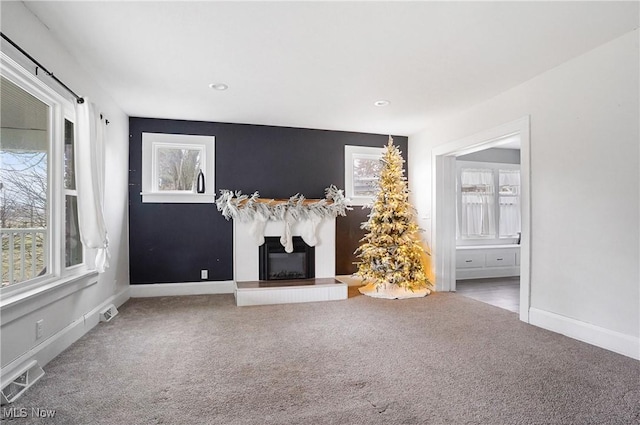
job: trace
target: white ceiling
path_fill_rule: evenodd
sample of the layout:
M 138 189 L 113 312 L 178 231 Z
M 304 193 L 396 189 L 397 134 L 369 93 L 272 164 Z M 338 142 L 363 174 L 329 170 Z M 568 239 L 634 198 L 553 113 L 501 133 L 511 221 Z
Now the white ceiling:
M 441 115 L 472 106 L 638 27 L 638 2 L 219 2 L 24 2 L 130 116 L 228 122 L 411 135 Z M 211 83 L 228 83 L 228 91 L 214 91 L 207 86 Z M 392 102 L 388 107 L 375 107 L 373 102 L 382 99 Z

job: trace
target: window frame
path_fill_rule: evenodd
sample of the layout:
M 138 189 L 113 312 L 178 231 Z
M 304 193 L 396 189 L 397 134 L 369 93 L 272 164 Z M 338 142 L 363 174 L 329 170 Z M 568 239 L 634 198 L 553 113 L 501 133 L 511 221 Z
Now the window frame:
M 76 281 L 84 276 L 91 274 L 86 262 L 87 256 L 87 250 L 83 247 L 83 262 L 66 268 L 65 235 L 65 196 L 66 192 L 64 186 L 64 123 L 65 119 L 73 123 L 75 132 L 75 108 L 72 100 L 60 94 L 42 81 L 5 53 L 0 51 L 0 73 L 3 77 L 48 106 L 48 124 L 49 132 L 47 141 L 49 149 L 47 169 L 47 199 L 48 205 L 47 218 L 46 265 L 47 271 L 45 275 L 19 282 L 0 288 L 0 294 L 3 299 L 11 297 L 6 303 L 10 302 L 23 294 L 30 295 L 48 290 L 66 282 Z
M 382 160 L 385 148 L 379 147 L 361 146 L 345 145 L 345 197 L 349 199 L 352 205 L 359 206 L 365 206 L 370 205 L 375 201 L 375 196 L 356 196 L 355 194 L 354 181 L 354 160 L 361 159 L 376 160 L 374 159 Z
M 215 137 L 203 135 L 173 134 L 142 132 L 142 190 L 141 194 L 143 203 L 215 203 Z M 157 154 L 159 148 L 201 150 L 201 168 L 205 177 L 205 193 L 199 193 L 188 191 L 179 191 L 159 190 L 157 183 Z

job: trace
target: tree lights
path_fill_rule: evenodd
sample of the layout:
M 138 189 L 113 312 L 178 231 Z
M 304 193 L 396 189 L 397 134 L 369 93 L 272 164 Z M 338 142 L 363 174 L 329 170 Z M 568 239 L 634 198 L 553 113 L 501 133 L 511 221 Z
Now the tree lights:
M 404 161 L 399 150 L 393 143 L 391 136 L 382 158 L 383 165 L 379 179 L 378 190 L 367 222 L 362 224 L 362 228 L 368 231 L 356 252 L 358 259 L 358 270 L 355 274 L 367 285 L 359 289 L 361 293 L 380 298 L 404 298 L 424 296 L 430 293 L 433 286 L 428 278 L 424 265 L 424 258 L 426 254 L 419 237 L 420 230 L 415 220 L 414 209 L 409 202 L 409 193 L 403 167 Z

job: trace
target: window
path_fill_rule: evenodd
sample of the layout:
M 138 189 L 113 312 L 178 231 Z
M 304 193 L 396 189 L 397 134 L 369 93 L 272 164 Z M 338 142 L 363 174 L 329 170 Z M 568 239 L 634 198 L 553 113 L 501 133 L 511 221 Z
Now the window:
M 75 170 L 73 158 L 74 142 L 74 111 L 72 102 L 60 96 L 3 54 L 0 81 L 0 117 L 2 142 L 0 148 L 0 211 L 2 254 L 0 265 L 2 278 L 2 293 L 27 288 L 84 270 L 84 250 L 79 238 L 77 219 L 77 194 L 75 190 Z
M 520 231 L 520 174 L 519 165 L 490 163 L 479 163 L 463 161 L 457 161 L 458 176 L 457 225 L 459 239 L 501 239 L 518 238 Z
M 65 202 L 65 267 L 71 267 L 83 263 L 83 248 L 80 237 L 78 218 L 77 196 L 75 174 L 75 143 L 74 124 L 65 118 L 64 129 L 64 180 Z
M 518 237 L 521 231 L 520 200 L 520 170 L 515 170 L 498 169 L 499 193 L 499 233 L 501 238 L 513 238 Z
M 495 237 L 495 223 L 496 219 L 494 199 L 495 198 L 493 169 L 484 169 L 462 168 L 460 172 L 460 227 L 461 231 L 460 233 L 463 238 L 491 238 Z
M 350 199 L 353 205 L 366 205 L 372 203 L 378 187 L 378 181 L 382 167 L 381 159 L 384 152 L 384 148 L 352 146 L 345 146 L 345 196 Z
M 3 77 L 0 81 L 1 93 L 0 117 L 2 142 L 0 152 L 0 186 L 0 214 L 2 238 L 2 286 L 24 282 L 46 273 L 48 264 L 49 220 L 49 173 L 50 149 L 49 142 L 51 131 L 49 124 L 50 108 L 51 107 Z
M 215 174 L 214 161 L 214 153 L 215 139 L 211 136 L 181 135 L 150 133 L 142 133 L 142 150 L 143 154 L 142 171 L 142 192 L 143 202 L 178 203 L 207 203 L 214 202 L 215 195 L 214 178 Z M 197 190 L 199 176 L 204 185 L 204 192 L 199 194 Z

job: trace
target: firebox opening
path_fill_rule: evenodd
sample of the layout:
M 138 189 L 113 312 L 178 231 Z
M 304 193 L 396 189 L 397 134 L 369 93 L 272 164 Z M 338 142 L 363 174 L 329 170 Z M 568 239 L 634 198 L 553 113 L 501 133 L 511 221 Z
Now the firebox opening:
M 293 252 L 287 253 L 281 244 L 279 237 L 265 237 L 265 243 L 259 247 L 259 280 L 278 280 L 309 279 L 315 277 L 315 249 L 304 242 L 301 237 L 293 236 Z

